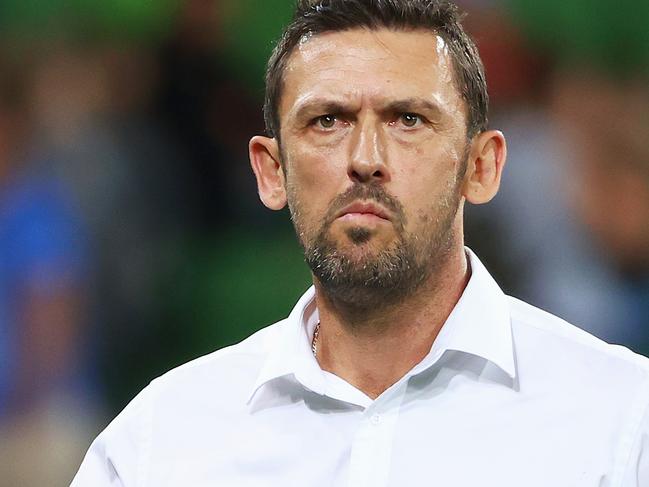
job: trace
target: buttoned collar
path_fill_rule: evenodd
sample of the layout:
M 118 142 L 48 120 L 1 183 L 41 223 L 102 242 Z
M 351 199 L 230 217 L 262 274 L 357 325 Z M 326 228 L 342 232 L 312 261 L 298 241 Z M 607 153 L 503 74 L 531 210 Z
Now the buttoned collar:
M 494 364 L 512 379 L 516 378 L 516 370 L 511 328 L 509 303 L 506 296 L 473 252 L 466 248 L 471 270 L 471 276 L 465 290 L 440 331 L 428 355 L 408 373 L 409 377 L 418 374 L 434 365 L 446 351 L 457 351 L 480 357 Z M 248 398 L 249 403 L 264 385 L 282 377 L 290 376 L 306 388 L 318 394 L 326 394 L 326 372 L 322 371 L 311 350 L 311 337 L 319 318 L 315 300 L 315 292 L 312 285 L 301 297 L 286 320 L 282 322 L 265 362 Z

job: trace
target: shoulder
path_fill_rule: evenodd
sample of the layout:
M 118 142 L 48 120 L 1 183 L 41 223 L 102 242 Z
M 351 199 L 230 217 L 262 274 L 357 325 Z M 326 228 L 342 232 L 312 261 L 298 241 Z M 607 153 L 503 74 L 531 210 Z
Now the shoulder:
M 607 343 L 560 318 L 514 298 L 510 298 L 512 335 L 517 363 L 518 387 L 525 399 L 539 404 L 545 416 L 559 415 L 570 418 L 571 427 L 587 436 L 593 431 L 600 432 L 596 437 L 602 438 L 615 449 L 615 463 L 619 466 L 618 475 L 633 479 L 621 485 L 646 485 L 638 480 L 649 474 L 649 359 L 621 346 Z
M 154 379 L 115 419 L 109 428 L 120 429 L 121 422 L 138 417 L 172 413 L 190 412 L 190 409 L 205 401 L 222 403 L 231 402 L 241 403 L 250 391 L 264 363 L 268 353 L 279 339 L 286 322 L 283 320 L 264 328 L 237 344 L 216 351 L 188 362 L 173 369 Z
M 606 382 L 630 389 L 642 388 L 649 391 L 649 359 L 620 345 L 610 344 L 558 317 L 513 297 L 509 297 L 513 337 L 518 351 L 517 356 L 523 363 L 543 361 L 543 369 L 548 373 L 556 373 L 568 378 L 572 377 L 588 384 L 590 379 L 601 383 Z
M 234 393 L 235 389 L 251 387 L 265 361 L 268 354 L 276 345 L 286 324 L 283 320 L 263 328 L 239 343 L 221 349 L 190 361 L 171 370 L 153 380 L 148 387 L 155 390 L 155 395 L 164 394 L 174 395 L 181 391 L 199 393 L 204 387 L 208 387 L 212 391 L 217 388 L 230 394 Z
M 239 343 L 196 359 L 175 368 L 155 379 L 136 396 L 93 442 L 72 485 L 108 485 L 101 482 L 109 478 L 119 478 L 123 485 L 140 485 L 153 450 L 161 450 L 162 445 L 172 445 L 200 435 L 196 430 L 196 423 L 203 425 L 214 423 L 213 418 L 232 418 L 232 414 L 223 413 L 241 410 L 269 351 L 279 338 L 286 321 L 280 321 L 261 330 Z

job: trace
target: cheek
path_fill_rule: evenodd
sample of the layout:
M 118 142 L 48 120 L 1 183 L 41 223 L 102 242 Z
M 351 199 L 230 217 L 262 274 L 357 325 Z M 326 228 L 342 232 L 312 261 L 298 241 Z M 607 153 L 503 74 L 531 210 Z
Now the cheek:
M 391 149 L 389 155 L 389 161 L 396 175 L 402 178 L 416 176 L 420 178 L 443 179 L 449 174 L 455 174 L 462 161 L 463 154 L 459 153 L 458 148 L 463 148 L 462 144 L 448 137 L 437 134 L 430 134 L 423 141 L 405 142 L 401 141 L 391 144 Z
M 310 226 L 317 224 L 325 215 L 333 199 L 343 190 L 345 171 L 341 164 L 335 163 L 338 159 L 328 151 L 308 149 L 296 149 L 286 154 L 287 174 L 287 187 L 289 196 L 295 208 L 299 211 L 301 222 Z
M 457 180 L 454 168 L 448 171 L 432 172 L 428 174 L 420 174 L 420 177 L 412 177 L 409 184 L 399 188 L 400 200 L 406 211 L 408 219 L 406 229 L 410 232 L 417 233 L 419 229 L 437 222 L 441 219 L 445 219 L 457 204 L 459 188 L 457 186 Z
M 301 184 L 311 188 L 315 188 L 328 180 L 334 179 L 336 175 L 344 165 L 344 160 L 340 146 L 334 147 L 316 147 L 310 144 L 304 143 L 300 144 L 292 144 L 291 149 L 286 152 L 285 157 L 289 174 L 293 174 L 296 180 Z

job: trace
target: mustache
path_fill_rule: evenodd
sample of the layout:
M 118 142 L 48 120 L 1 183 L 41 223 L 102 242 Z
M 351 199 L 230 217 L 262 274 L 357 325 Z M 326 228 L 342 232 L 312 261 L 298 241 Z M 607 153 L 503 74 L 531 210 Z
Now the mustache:
M 403 207 L 399 201 L 391 195 L 379 184 L 374 183 L 370 184 L 360 184 L 356 183 L 335 198 L 330 205 L 324 220 L 327 226 L 332 223 L 338 213 L 345 207 L 357 200 L 372 201 L 379 204 L 387 209 L 394 215 L 396 223 L 402 228 L 405 226 L 405 213 Z

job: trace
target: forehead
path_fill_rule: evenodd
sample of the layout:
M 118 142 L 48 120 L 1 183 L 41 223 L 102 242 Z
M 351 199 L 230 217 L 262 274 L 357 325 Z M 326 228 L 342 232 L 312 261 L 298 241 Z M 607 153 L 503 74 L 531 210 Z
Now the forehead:
M 373 30 L 359 28 L 345 31 L 324 33 L 303 39 L 295 48 L 288 59 L 283 78 L 283 91 L 279 106 L 280 117 L 288 116 L 295 105 L 311 98 L 331 97 L 357 103 L 384 102 L 392 100 L 416 97 L 427 99 L 452 113 L 465 118 L 464 103 L 456 87 L 452 62 L 447 44 L 439 35 L 427 30 L 410 30 L 406 31 L 385 29 Z

